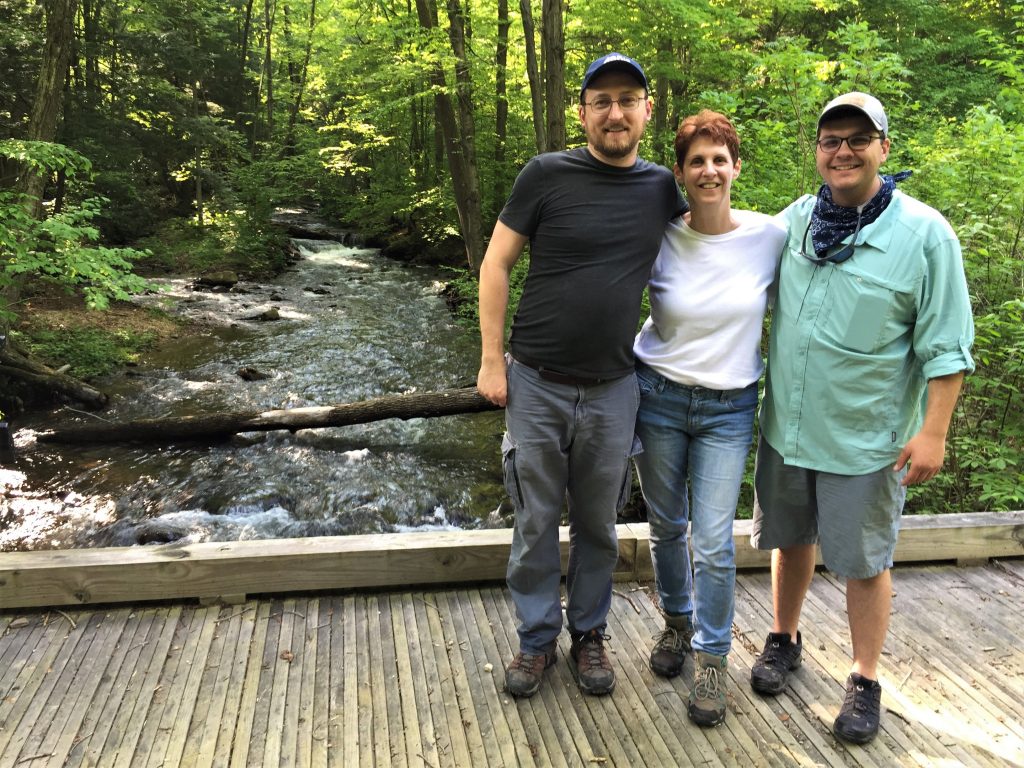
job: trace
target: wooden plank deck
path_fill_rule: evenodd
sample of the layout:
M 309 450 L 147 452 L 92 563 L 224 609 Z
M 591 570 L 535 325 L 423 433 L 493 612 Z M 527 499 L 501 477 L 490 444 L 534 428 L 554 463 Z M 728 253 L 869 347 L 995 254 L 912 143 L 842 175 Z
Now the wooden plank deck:
M 503 669 L 517 644 L 510 596 L 500 584 L 401 590 L 276 596 L 235 605 L 202 607 L 195 602 L 0 612 L 0 767 L 87 766 L 402 766 L 408 768 L 486 766 L 1024 766 L 1024 560 L 1015 558 L 978 566 L 906 566 L 894 570 L 895 612 L 883 662 L 883 733 L 870 747 L 849 747 L 831 737 L 830 726 L 841 699 L 849 652 L 841 581 L 819 573 L 805 605 L 805 661 L 787 694 L 764 700 L 749 691 L 748 671 L 770 623 L 770 578 L 766 570 L 740 574 L 730 682 L 730 713 L 724 725 L 707 731 L 688 722 L 684 705 L 692 664 L 673 682 L 653 676 L 645 663 L 651 637 L 661 626 L 647 583 L 617 582 L 608 631 L 619 686 L 608 698 L 582 697 L 567 665 L 568 637 L 559 640 L 559 659 L 535 698 L 519 702 L 502 691 Z

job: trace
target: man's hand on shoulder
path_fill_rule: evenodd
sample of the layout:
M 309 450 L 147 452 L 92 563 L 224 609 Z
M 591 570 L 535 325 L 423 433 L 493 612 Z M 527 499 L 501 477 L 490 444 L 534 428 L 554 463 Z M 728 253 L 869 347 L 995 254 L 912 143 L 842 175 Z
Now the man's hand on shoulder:
M 931 479 L 939 473 L 943 464 L 945 449 L 945 435 L 937 436 L 918 431 L 904 446 L 894 466 L 894 471 L 900 471 L 909 463 L 909 469 L 901 484 L 907 486 L 918 484 Z
M 482 362 L 477 379 L 477 390 L 485 398 L 496 405 L 504 407 L 507 402 L 507 384 L 505 359 L 501 357 L 494 360 L 486 360 Z

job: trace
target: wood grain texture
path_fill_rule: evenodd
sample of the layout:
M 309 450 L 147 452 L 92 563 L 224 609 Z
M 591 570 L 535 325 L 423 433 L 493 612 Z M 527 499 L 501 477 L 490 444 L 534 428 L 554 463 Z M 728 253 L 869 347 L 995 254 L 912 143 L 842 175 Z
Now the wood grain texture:
M 0 553 L 0 609 L 196 598 L 211 602 L 222 596 L 237 604 L 245 595 L 439 584 L 504 582 L 512 534 L 511 529 L 387 534 L 77 550 Z M 1024 555 L 1024 511 L 904 518 L 895 558 L 897 563 L 977 560 Z M 619 553 L 615 576 L 617 580 L 653 579 L 649 545 L 650 533 L 647 524 L 618 525 Z M 737 521 L 733 527 L 738 568 L 766 568 L 770 553 L 752 549 L 749 542 L 750 521 Z M 560 529 L 563 574 L 568 554 L 568 528 Z
M 504 668 L 518 647 L 514 606 L 505 588 L 492 585 L 273 597 L 235 606 L 199 606 L 194 603 L 68 611 L 0 612 L 0 682 L 0 766 L 134 766 L 433 766 L 437 768 L 508 766 L 711 766 L 979 766 L 1024 765 L 1024 650 L 1016 636 L 1024 611 L 1024 561 L 1016 559 L 969 568 L 929 565 L 894 569 L 894 613 L 879 672 L 883 687 L 882 734 L 868 747 L 848 747 L 830 734 L 850 662 L 844 583 L 824 572 L 815 576 L 803 610 L 804 662 L 785 693 L 773 698 L 760 697 L 749 689 L 749 670 L 771 624 L 770 575 L 763 570 L 739 574 L 733 644 L 727 674 L 729 709 L 725 724 L 709 730 L 690 724 L 684 709 L 694 665 L 670 681 L 654 675 L 646 664 L 653 636 L 662 626 L 651 583 L 630 581 L 617 584 L 606 631 L 618 687 L 609 697 L 582 696 L 570 672 L 568 636 L 558 637 L 558 662 L 546 671 L 540 692 L 529 700 L 512 699 L 503 688 Z

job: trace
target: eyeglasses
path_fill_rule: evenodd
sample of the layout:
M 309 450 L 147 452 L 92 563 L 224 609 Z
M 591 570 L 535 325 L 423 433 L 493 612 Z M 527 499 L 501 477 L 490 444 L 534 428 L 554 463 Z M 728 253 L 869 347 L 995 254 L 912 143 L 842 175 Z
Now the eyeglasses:
M 855 229 L 849 243 L 835 253 L 821 257 L 817 256 L 812 247 L 812 253 L 807 253 L 806 248 L 806 242 L 809 231 L 813 222 L 813 215 L 809 221 L 803 236 L 800 253 L 806 259 L 814 264 L 819 266 L 829 262 L 837 264 L 844 262 L 853 256 L 858 235 L 861 228 L 862 218 L 862 208 L 858 212 L 858 217 Z
M 850 149 L 856 151 L 861 151 L 867 148 L 875 139 L 884 140 L 884 136 L 877 134 L 855 134 L 848 137 L 829 136 L 816 140 L 817 147 L 823 151 L 831 153 L 838 151 L 845 141 Z
M 595 115 L 599 115 L 609 112 L 613 104 L 618 104 L 622 112 L 628 112 L 636 110 L 642 102 L 647 101 L 647 96 L 638 96 L 633 94 L 621 95 L 619 99 L 613 99 L 606 97 L 600 97 L 596 98 L 590 102 L 584 102 L 585 105 L 590 107 L 592 111 Z

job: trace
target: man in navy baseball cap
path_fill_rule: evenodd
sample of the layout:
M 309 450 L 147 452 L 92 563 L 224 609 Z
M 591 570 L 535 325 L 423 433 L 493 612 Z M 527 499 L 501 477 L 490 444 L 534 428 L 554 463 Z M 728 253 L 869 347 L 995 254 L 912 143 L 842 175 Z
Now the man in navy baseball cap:
M 638 145 L 652 114 L 646 76 L 635 60 L 612 52 L 591 63 L 582 81 L 578 114 L 587 145 L 536 156 L 521 170 L 493 231 L 479 274 L 479 311 L 482 345 L 477 387 L 482 396 L 505 408 L 506 432 L 502 443 L 503 477 L 516 514 L 506 580 L 516 608 L 519 650 L 506 668 L 505 687 L 512 696 L 528 698 L 540 689 L 544 673 L 556 660 L 559 635 L 568 624 L 570 665 L 582 693 L 603 696 L 615 688 L 615 670 L 604 646 L 618 552 L 616 518 L 628 493 L 638 399 L 633 348 L 642 298 L 668 222 L 687 209 L 671 171 L 638 157 Z M 527 244 L 530 248 L 530 274 L 517 305 L 506 352 L 505 326 L 511 272 Z M 567 503 L 570 534 L 563 623 L 559 526 Z

